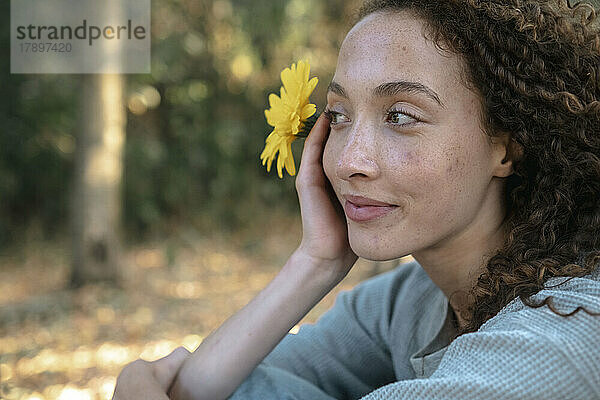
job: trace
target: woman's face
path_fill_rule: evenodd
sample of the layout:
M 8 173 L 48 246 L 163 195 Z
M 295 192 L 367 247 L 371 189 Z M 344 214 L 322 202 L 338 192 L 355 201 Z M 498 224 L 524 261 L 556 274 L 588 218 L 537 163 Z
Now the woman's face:
M 501 197 L 495 175 L 498 163 L 505 155 L 503 148 L 491 143 L 480 125 L 481 106 L 479 96 L 467 89 L 461 81 L 462 62 L 458 55 L 440 53 L 433 43 L 424 38 L 423 23 L 409 13 L 373 13 L 358 23 L 347 35 L 340 50 L 337 68 L 328 93 L 326 108 L 332 112 L 331 130 L 324 152 L 324 169 L 347 216 L 350 246 L 359 256 L 372 260 L 388 260 L 431 248 L 443 246 L 459 237 L 474 235 L 490 215 L 486 207 L 498 209 Z M 359 196 L 390 204 L 391 208 L 360 206 L 372 202 L 347 196 Z

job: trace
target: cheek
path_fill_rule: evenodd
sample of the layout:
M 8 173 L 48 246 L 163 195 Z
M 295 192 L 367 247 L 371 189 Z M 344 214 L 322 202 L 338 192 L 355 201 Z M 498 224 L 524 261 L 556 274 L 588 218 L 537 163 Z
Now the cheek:
M 458 146 L 452 146 L 447 143 L 437 146 L 430 142 L 429 143 L 409 148 L 401 148 L 395 147 L 395 151 L 388 152 L 386 159 L 390 161 L 386 169 L 390 172 L 392 187 L 397 188 L 399 195 L 406 195 L 412 199 L 412 205 L 418 209 L 422 208 L 430 213 L 437 214 L 448 212 L 447 207 L 452 208 L 452 204 L 457 204 L 460 196 L 466 192 L 465 182 L 469 180 L 470 169 L 466 162 L 467 156 L 465 149 Z M 434 217 L 439 218 L 440 214 Z
M 432 154 L 428 157 L 422 160 L 419 179 L 422 186 L 420 192 L 423 199 L 422 205 L 432 221 L 449 222 L 458 219 L 466 218 L 466 215 L 472 212 L 480 196 L 480 191 L 486 184 L 485 177 L 482 173 L 484 169 L 480 159 L 481 155 L 473 154 L 470 148 L 458 145 L 448 147 L 436 155 Z
M 459 144 L 454 144 L 448 143 L 439 147 L 433 151 L 428 151 L 419 158 L 422 170 L 431 184 L 451 187 L 460 183 L 461 181 L 468 180 L 474 170 L 475 166 L 468 165 L 474 161 L 469 149 Z
M 426 188 L 437 184 L 444 178 L 445 162 L 445 157 L 442 157 L 442 152 L 434 149 L 428 144 L 417 144 L 405 142 L 399 143 L 394 142 L 382 147 L 383 150 L 380 167 L 382 171 L 391 182 L 393 187 L 397 187 L 401 190 L 410 188 L 410 191 L 423 192 Z

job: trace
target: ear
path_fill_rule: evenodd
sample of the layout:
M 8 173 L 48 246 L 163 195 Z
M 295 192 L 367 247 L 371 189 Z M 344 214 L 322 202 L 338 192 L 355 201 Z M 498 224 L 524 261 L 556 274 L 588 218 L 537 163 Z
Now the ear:
M 508 133 L 501 133 L 503 134 L 491 138 L 493 168 L 493 175 L 497 177 L 507 177 L 513 174 L 515 163 L 521 159 L 523 155 L 523 149 L 519 144 L 512 139 L 512 135 Z

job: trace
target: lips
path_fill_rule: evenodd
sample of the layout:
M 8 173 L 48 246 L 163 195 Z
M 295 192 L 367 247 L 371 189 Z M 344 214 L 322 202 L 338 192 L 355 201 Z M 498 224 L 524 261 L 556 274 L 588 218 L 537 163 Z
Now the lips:
M 399 206 L 360 196 L 347 195 L 343 197 L 347 200 L 344 205 L 344 209 L 347 217 L 356 222 L 364 222 L 376 219 L 388 214 L 398 208 Z

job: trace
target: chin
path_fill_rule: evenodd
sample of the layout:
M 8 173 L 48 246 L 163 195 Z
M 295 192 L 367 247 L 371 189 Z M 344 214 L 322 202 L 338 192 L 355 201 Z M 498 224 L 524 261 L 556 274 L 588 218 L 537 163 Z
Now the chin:
M 368 243 L 363 240 L 354 240 L 351 236 L 349 239 L 350 246 L 356 255 L 369 261 L 388 261 L 403 257 L 411 253 L 405 249 L 401 248 L 394 248 L 384 243 Z

